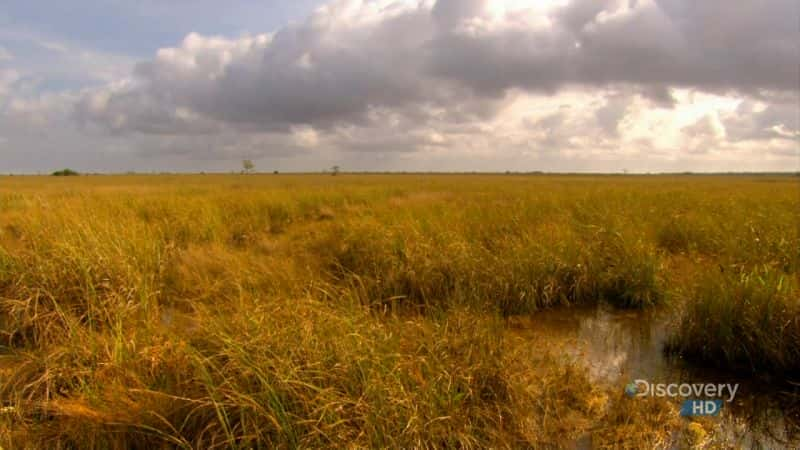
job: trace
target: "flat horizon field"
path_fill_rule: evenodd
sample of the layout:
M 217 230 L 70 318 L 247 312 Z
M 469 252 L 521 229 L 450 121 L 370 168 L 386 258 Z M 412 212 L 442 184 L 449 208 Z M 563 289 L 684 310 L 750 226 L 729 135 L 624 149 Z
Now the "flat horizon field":
M 796 448 L 800 442 L 800 178 L 792 174 L 730 175 L 344 174 L 256 174 L 52 176 L 0 176 L 0 449 L 250 448 Z M 738 385 L 717 416 L 687 416 L 680 413 L 686 397 L 646 395 L 630 381 Z

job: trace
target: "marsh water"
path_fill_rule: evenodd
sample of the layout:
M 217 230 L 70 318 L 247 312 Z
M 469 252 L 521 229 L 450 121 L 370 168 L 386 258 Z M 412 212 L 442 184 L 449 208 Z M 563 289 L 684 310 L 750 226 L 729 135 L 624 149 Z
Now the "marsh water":
M 733 402 L 725 402 L 717 419 L 721 427 L 715 439 L 721 444 L 735 448 L 764 448 L 769 449 L 800 448 L 800 432 L 796 410 L 789 411 L 784 388 L 765 380 L 745 379 L 716 371 L 689 365 L 679 358 L 665 355 L 664 348 L 675 320 L 667 311 L 618 311 L 605 306 L 588 308 L 555 309 L 542 311 L 531 317 L 510 319 L 509 324 L 513 331 L 521 336 L 544 341 L 561 351 L 565 357 L 573 359 L 587 366 L 593 379 L 623 389 L 629 382 L 639 379 L 654 383 L 710 383 L 719 384 L 738 383 L 739 387 Z

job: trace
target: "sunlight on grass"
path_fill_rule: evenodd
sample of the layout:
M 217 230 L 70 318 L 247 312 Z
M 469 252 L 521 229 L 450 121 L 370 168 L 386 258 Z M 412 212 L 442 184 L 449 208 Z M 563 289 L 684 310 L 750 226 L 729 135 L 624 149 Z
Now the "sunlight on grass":
M 798 182 L 787 177 L 768 184 L 745 178 L 450 176 L 253 176 L 76 177 L 58 180 L 30 177 L 5 178 L 0 198 L 0 439 L 3 448 L 315 448 L 326 447 L 557 448 L 586 438 L 600 448 L 638 448 L 664 445 L 676 436 L 695 444 L 710 440 L 705 427 L 680 421 L 672 404 L 657 401 L 632 404 L 614 387 L 592 382 L 585 367 L 562 358 L 547 340 L 522 340 L 507 333 L 504 316 L 531 315 L 544 308 L 605 304 L 622 309 L 667 308 L 680 317 L 670 348 L 694 361 L 728 370 L 761 370 L 783 378 L 798 371 L 800 336 L 798 272 Z

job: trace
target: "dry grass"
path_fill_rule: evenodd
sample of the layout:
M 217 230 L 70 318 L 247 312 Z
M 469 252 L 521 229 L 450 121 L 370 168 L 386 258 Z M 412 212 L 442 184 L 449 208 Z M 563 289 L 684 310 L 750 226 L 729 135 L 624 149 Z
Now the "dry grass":
M 769 373 L 797 382 L 800 371 L 800 306 L 798 278 L 767 266 L 739 273 L 733 268 L 708 273 L 703 276 L 685 304 L 680 327 L 670 343 L 669 350 L 680 353 L 699 362 L 749 374 Z
M 506 333 L 503 317 L 554 306 L 606 302 L 621 308 L 669 307 L 687 311 L 680 333 L 681 351 L 695 354 L 705 332 L 705 361 L 724 354 L 779 374 L 793 369 L 798 333 L 765 331 L 797 319 L 798 221 L 798 181 L 787 177 L 761 184 L 762 178 L 435 176 L 300 176 L 16 177 L 4 179 L 0 199 L 0 440 L 3 448 L 256 448 L 379 447 L 406 448 L 559 448 L 588 437 L 598 447 L 650 447 L 664 444 L 689 425 L 675 421 L 672 406 L 617 398 L 620 388 L 593 384 L 584 368 L 559 358 L 545 341 L 523 341 Z M 697 275 L 719 266 L 742 274 L 764 269 L 783 280 L 780 288 L 734 287 L 724 279 L 705 295 L 691 295 L 706 279 Z M 743 343 L 731 341 L 722 326 L 762 327 Z M 727 307 L 729 322 L 709 322 L 697 311 L 714 311 Z

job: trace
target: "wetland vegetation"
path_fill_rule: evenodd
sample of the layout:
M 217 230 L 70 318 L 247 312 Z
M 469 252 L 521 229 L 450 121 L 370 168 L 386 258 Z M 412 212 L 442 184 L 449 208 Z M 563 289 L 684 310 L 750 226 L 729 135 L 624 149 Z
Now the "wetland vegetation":
M 681 418 L 679 402 L 662 398 L 627 398 L 624 383 L 654 364 L 636 365 L 643 357 L 769 387 L 767 394 L 778 406 L 782 433 L 776 442 L 790 447 L 800 433 L 797 375 L 800 371 L 800 177 L 778 176 L 342 175 L 334 177 L 317 175 L 198 175 L 43 177 L 2 177 L 0 183 L 0 445 L 4 448 L 312 448 L 328 447 L 455 448 L 654 448 L 736 448 L 745 444 L 731 430 L 756 426 L 725 409 L 721 418 Z M 551 333 L 554 313 L 576 339 L 615 341 L 611 333 L 617 320 L 638 323 L 655 314 L 659 338 L 643 347 L 627 347 L 592 358 Z M 597 366 L 619 369 L 615 377 L 597 376 Z M 620 342 L 632 342 L 628 330 Z

